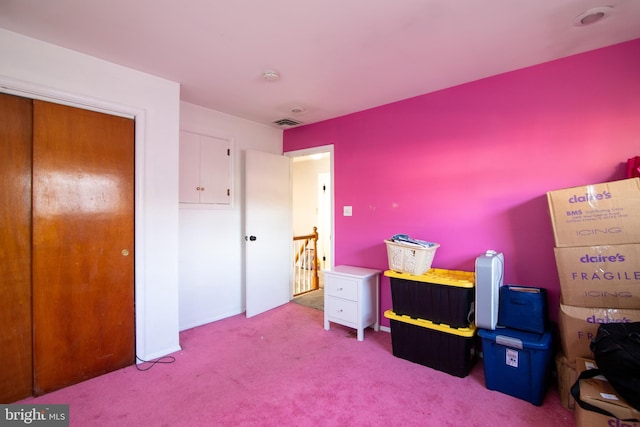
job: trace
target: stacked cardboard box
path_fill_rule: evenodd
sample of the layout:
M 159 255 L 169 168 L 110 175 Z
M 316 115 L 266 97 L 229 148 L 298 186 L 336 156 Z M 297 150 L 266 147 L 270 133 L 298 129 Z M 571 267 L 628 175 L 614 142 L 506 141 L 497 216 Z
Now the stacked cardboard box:
M 567 408 L 574 409 L 574 403 L 569 394 L 569 388 L 577 378 L 576 362 L 578 358 L 593 359 L 589 345 L 601 323 L 640 321 L 640 178 L 616 181 L 547 192 L 547 196 L 555 241 L 555 256 L 561 291 L 561 301 L 558 319 L 562 351 L 556 358 L 561 399 Z

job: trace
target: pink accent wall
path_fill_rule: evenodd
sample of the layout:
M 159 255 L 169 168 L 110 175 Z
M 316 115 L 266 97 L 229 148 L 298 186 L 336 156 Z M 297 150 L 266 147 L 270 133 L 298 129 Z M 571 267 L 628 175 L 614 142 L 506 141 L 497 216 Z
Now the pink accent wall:
M 554 244 L 546 200 L 546 191 L 625 178 L 624 165 L 627 159 L 640 154 L 640 38 L 633 41 L 508 73 L 315 124 L 284 131 L 284 152 L 334 143 L 335 217 L 335 263 L 388 270 L 386 250 L 383 240 L 398 232 L 440 243 L 432 267 L 473 271 L 476 257 L 489 249 L 505 253 L 505 284 L 546 287 L 549 295 L 549 317 L 557 322 L 559 287 L 553 250 Z M 391 304 L 389 278 L 381 278 L 381 324 L 388 326 L 389 322 L 382 314 Z M 343 217 L 343 205 L 353 206 L 353 217 Z

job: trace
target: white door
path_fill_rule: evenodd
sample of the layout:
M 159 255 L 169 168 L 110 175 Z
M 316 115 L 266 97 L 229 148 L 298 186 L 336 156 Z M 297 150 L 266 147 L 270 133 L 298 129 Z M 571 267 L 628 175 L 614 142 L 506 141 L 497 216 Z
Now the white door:
M 291 293 L 290 289 L 293 245 L 290 174 L 291 174 L 290 157 L 255 151 L 247 150 L 245 160 L 245 213 L 244 217 L 245 245 L 246 316 L 251 317 L 289 302 Z

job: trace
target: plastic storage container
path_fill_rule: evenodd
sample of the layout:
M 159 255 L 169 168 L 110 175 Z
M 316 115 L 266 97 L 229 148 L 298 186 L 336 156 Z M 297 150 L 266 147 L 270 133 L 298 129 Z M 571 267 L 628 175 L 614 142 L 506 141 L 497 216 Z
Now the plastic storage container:
M 414 318 L 426 319 L 434 323 L 447 325 L 453 328 L 461 328 L 468 327 L 473 321 L 475 292 L 474 288 L 475 276 L 474 272 L 438 269 L 431 269 L 427 272 L 419 276 L 404 274 L 389 270 L 383 274 L 390 278 L 393 312 L 398 315 L 404 315 Z
M 549 381 L 550 369 L 552 359 L 551 342 L 551 332 L 547 331 L 541 334 L 507 328 L 499 328 L 495 330 L 478 329 L 478 334 L 481 339 L 484 363 L 485 383 L 487 389 L 494 390 L 528 401 L 533 404 L 538 406 L 542 405 Z
M 538 333 L 542 333 L 546 330 L 547 316 L 547 294 L 546 289 L 542 288 L 511 285 L 506 285 L 500 288 L 500 298 L 498 324 L 505 327 Z
M 457 377 L 464 377 L 468 375 L 477 357 L 477 345 L 476 328 L 472 326 L 468 328 L 452 328 L 435 324 L 427 320 L 411 318 L 407 316 L 400 316 L 388 309 L 383 315 L 390 320 L 393 355 L 397 357 L 441 371 Z
M 420 275 L 426 272 L 430 269 L 437 249 L 440 245 L 435 243 L 429 247 L 423 247 L 418 245 L 399 242 L 395 242 L 391 240 L 385 240 L 387 250 L 389 269 L 395 271 L 415 275 Z

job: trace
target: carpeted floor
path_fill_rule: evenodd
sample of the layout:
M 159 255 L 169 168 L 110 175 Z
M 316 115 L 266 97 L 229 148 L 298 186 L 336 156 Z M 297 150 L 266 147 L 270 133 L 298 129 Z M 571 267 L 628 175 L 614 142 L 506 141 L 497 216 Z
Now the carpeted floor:
M 158 364 L 143 373 L 131 366 L 36 398 L 25 399 L 22 404 L 70 404 L 70 427 L 130 427 L 146 426 L 169 427 L 251 427 L 255 426 L 328 427 L 361 426 L 472 427 L 499 426 L 520 427 L 537 426 L 570 427 L 575 425 L 573 413 L 562 408 L 556 387 L 551 386 L 541 407 L 496 391 L 485 389 L 483 365 L 479 360 L 466 378 L 460 378 L 392 356 L 391 334 L 366 329 L 364 342 L 357 341 L 352 329 L 332 323 L 330 331 L 323 330 L 323 312 L 295 303 L 289 303 L 248 319 L 242 314 L 181 332 L 180 339 L 182 350 L 172 354 L 174 363 Z
M 295 297 L 292 301 L 299 304 L 323 311 L 324 309 L 324 289 L 320 288 L 319 290 L 309 292 L 299 296 Z

